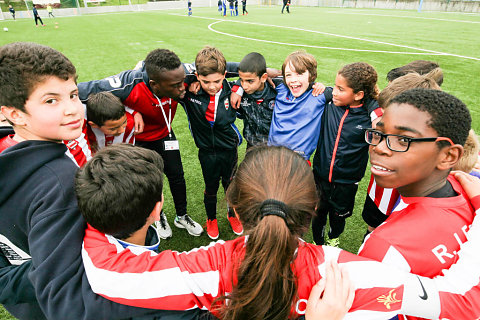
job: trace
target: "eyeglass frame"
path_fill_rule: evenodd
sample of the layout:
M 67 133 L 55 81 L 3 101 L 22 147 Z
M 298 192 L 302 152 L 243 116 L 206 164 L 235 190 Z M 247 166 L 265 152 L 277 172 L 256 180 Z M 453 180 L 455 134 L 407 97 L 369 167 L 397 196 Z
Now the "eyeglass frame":
M 380 131 L 370 128 L 368 129 L 365 129 L 365 142 L 370 145 L 374 146 L 378 146 L 382 141 L 384 139 L 389 150 L 396 152 L 406 152 L 410 149 L 411 142 L 434 142 L 445 141 L 449 142 L 452 147 L 454 145 L 453 141 L 447 137 L 432 137 L 418 138 L 414 138 L 402 135 L 392 134 L 385 134 Z M 404 138 L 408 143 L 407 148 L 402 151 L 392 149 L 389 142 L 388 136 L 392 136 Z M 380 135 L 380 141 L 376 144 L 370 143 L 367 139 L 367 134 L 370 132 L 376 133 Z

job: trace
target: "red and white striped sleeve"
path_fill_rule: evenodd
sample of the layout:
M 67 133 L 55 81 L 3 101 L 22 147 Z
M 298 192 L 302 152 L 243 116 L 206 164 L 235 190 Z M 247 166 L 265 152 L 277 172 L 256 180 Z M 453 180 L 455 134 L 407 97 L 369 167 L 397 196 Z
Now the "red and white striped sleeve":
M 82 132 L 79 138 L 72 140 L 65 140 L 63 141 L 67 148 L 66 154 L 77 166 L 81 167 L 86 164 L 86 162 L 92 158 L 92 154 L 89 142 L 87 136 L 87 125 L 85 120 L 83 125 Z
M 125 130 L 125 132 L 123 134 L 123 141 L 121 142 L 128 143 L 134 145 L 135 143 L 135 137 L 134 133 L 135 129 L 134 118 L 132 114 L 128 112 L 126 112 L 127 120 L 127 124 Z
M 140 307 L 169 310 L 186 310 L 194 308 L 209 309 L 214 299 L 227 290 L 222 284 L 228 284 L 232 281 L 223 282 L 220 274 L 224 265 L 231 254 L 227 253 L 229 247 L 224 241 L 219 241 L 208 246 L 181 253 L 169 250 L 165 250 L 158 254 L 145 248 L 133 247 L 124 248 L 112 237 L 104 234 L 88 226 L 86 232 L 82 249 L 82 256 L 87 277 L 91 287 L 94 292 L 110 300 L 123 304 Z
M 397 201 L 400 196 L 396 189 L 388 188 L 383 188 L 377 185 L 372 174 L 371 177 L 367 192 L 369 196 L 374 202 L 380 211 L 387 216 L 390 215 Z

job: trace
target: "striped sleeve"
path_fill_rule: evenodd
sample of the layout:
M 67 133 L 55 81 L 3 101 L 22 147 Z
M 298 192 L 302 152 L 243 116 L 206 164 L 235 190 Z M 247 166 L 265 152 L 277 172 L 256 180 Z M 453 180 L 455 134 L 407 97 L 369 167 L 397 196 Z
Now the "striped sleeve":
M 220 276 L 220 267 L 226 255 L 223 241 L 216 242 L 207 247 L 198 248 L 188 252 L 181 253 L 169 250 L 165 250 L 158 254 L 154 252 L 143 248 L 133 247 L 124 248 L 113 238 L 97 231 L 89 226 L 86 231 L 82 251 L 82 256 L 88 280 L 94 292 L 110 300 L 123 304 L 139 307 L 168 310 L 188 310 L 194 308 L 208 309 L 215 298 L 224 290 Z
M 127 123 L 124 134 L 123 135 L 123 141 L 121 142 L 128 143 L 134 145 L 135 143 L 135 137 L 134 133 L 135 131 L 135 127 L 133 115 L 127 112 L 126 113 L 127 119 Z

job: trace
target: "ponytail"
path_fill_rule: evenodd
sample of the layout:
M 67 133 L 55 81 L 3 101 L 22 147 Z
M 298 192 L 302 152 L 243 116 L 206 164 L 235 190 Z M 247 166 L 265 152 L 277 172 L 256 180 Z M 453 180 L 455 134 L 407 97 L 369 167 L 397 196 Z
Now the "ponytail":
M 292 235 L 285 222 L 281 217 L 272 215 L 263 217 L 258 224 L 251 232 L 246 243 L 246 251 L 245 256 L 238 269 L 238 281 L 231 295 L 228 296 L 228 308 L 222 313 L 222 319 L 287 319 L 290 313 L 292 303 L 297 294 L 297 289 L 294 275 L 291 266 L 298 243 L 298 238 Z
M 233 271 L 234 275 L 233 279 L 238 279 L 230 294 L 219 299 L 224 302 L 218 309 L 222 319 L 288 319 L 297 294 L 296 276 L 292 269 L 299 238 L 308 229 L 318 198 L 311 169 L 303 158 L 294 152 L 283 147 L 255 147 L 248 151 L 227 191 L 227 200 L 230 206 L 235 208 L 248 236 L 246 243 L 240 242 L 236 251 L 245 251 L 245 256 Z

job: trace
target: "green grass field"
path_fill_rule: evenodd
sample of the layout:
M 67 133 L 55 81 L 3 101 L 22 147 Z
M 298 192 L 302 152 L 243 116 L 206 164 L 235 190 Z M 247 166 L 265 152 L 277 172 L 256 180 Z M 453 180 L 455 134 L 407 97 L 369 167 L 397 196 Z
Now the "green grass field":
M 249 16 L 220 17 L 215 8 L 197 8 L 193 6 L 193 17 L 186 17 L 186 9 L 180 10 L 95 15 L 50 19 L 45 18 L 46 27 L 35 28 L 33 20 L 0 21 L 0 30 L 7 26 L 10 31 L 1 33 L 0 45 L 16 41 L 31 41 L 48 45 L 61 51 L 76 65 L 80 81 L 99 79 L 131 68 L 151 50 L 159 47 L 174 50 L 184 62 L 193 62 L 197 51 L 205 45 L 215 46 L 222 50 L 228 61 L 240 61 L 244 55 L 252 51 L 258 51 L 265 56 L 270 67 L 280 68 L 285 57 L 294 50 L 303 49 L 314 55 L 319 63 L 317 81 L 332 85 L 337 71 L 344 64 L 363 60 L 373 65 L 379 74 L 379 85 L 382 89 L 386 84 L 385 75 L 391 69 L 417 59 L 433 60 L 439 63 L 444 72 L 444 90 L 462 99 L 471 110 L 474 130 L 480 132 L 479 112 L 480 78 L 480 47 L 477 42 L 480 37 L 480 14 L 471 14 L 382 10 L 303 7 L 292 7 L 291 14 L 280 14 L 280 7 L 249 7 Z M 203 205 L 203 181 L 197 155 L 197 150 L 190 135 L 185 113 L 179 108 L 173 126 L 180 143 L 188 194 L 188 212 L 197 221 L 204 223 L 206 218 Z M 366 227 L 360 215 L 369 177 L 368 173 L 366 178 L 361 182 L 357 196 L 354 216 L 348 219 L 346 230 L 341 237 L 341 247 L 355 253 L 363 239 Z M 176 229 L 173 225 L 174 209 L 170 193 L 167 189 L 165 206 L 174 233 L 173 238 L 162 242 L 162 249 L 185 250 L 211 242 L 205 233 L 200 237 L 196 238 L 187 235 L 185 231 Z M 218 209 L 220 237 L 225 240 L 233 238 L 226 219 L 225 202 L 222 195 Z M 240 158 L 244 155 L 245 145 L 240 146 Z M 8 319 L 8 314 L 0 314 L 0 319 Z M 305 239 L 311 242 L 311 234 L 307 234 Z

